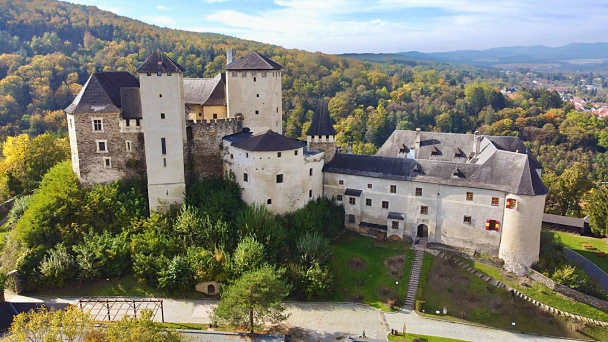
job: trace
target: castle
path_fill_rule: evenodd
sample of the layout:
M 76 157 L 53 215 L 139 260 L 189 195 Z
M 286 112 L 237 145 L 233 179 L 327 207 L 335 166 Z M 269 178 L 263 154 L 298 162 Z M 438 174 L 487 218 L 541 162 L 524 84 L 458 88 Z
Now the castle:
M 226 70 L 212 79 L 189 79 L 183 77 L 184 69 L 159 50 L 150 55 L 136 71 L 138 78 L 126 72 L 102 72 L 92 74 L 71 105 L 66 108 L 73 171 L 85 185 L 147 173 L 150 210 L 164 210 L 169 205 L 183 203 L 186 184 L 197 177 L 234 176 L 241 187 L 244 202 L 265 205 L 275 213 L 285 213 L 304 206 L 309 200 L 322 196 L 334 198 L 346 208 L 345 226 L 356 231 L 383 234 L 392 239 L 410 238 L 462 248 L 500 257 L 508 270 L 523 274 L 538 259 L 542 216 L 547 190 L 540 178 L 542 167 L 519 138 L 396 130 L 374 156 L 338 153 L 335 140 L 336 134 L 325 104 L 320 101 L 307 134 L 307 142 L 282 136 L 281 65 L 253 51 L 233 61 L 229 50 Z

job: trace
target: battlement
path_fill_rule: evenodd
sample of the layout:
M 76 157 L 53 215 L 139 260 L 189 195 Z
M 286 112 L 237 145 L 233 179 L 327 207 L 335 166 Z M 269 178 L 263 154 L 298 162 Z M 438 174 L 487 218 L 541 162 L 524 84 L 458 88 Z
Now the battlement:
M 224 126 L 231 126 L 235 124 L 243 121 L 243 116 L 231 118 L 226 118 L 195 120 L 188 120 L 186 125 L 190 126 L 197 127 L 197 129 L 207 129 Z

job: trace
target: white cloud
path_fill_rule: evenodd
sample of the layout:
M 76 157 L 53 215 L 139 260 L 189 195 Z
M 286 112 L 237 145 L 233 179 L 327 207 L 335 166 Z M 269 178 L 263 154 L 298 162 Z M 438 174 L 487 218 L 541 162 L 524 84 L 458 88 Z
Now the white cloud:
M 146 16 L 141 19 L 143 20 L 156 25 L 170 27 L 174 28 L 176 24 L 175 20 L 168 16 Z
M 203 0 L 203 2 L 210 4 L 219 3 L 223 3 L 228 1 L 230 0 Z
M 165 11 L 170 10 L 167 6 L 160 4 L 156 6 L 156 9 L 161 11 Z

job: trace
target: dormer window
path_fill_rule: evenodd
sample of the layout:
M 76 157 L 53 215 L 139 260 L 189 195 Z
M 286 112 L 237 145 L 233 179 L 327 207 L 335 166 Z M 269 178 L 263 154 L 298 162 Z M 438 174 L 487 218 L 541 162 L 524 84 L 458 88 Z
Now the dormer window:
M 151 73 L 149 72 L 145 74 L 147 74 L 147 76 L 151 76 Z
M 436 156 L 441 155 L 441 151 L 435 146 L 431 152 L 431 156 Z

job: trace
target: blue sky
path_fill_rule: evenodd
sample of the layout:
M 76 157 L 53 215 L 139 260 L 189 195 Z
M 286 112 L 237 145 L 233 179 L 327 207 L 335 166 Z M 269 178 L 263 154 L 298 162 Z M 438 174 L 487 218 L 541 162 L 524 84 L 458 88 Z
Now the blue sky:
M 214 32 L 293 48 L 330 53 L 365 52 L 397 52 L 414 50 L 428 52 L 474 49 L 519 45 L 536 45 L 559 46 L 574 42 L 591 42 L 608 41 L 608 1 L 604 0 L 410 0 L 144 0 L 72 0 L 71 2 L 96 6 L 109 11 L 159 26 L 201 32 Z

